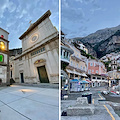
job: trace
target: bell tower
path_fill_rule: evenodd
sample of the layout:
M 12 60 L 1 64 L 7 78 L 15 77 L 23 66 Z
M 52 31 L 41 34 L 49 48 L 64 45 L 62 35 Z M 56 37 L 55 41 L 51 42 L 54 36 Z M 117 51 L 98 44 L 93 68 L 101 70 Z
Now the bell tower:
M 1 80 L 0 84 L 9 83 L 9 44 L 8 37 L 9 33 L 5 30 L 1 28 L 0 29 L 0 80 L 1 78 L 0 82 Z
M 113 70 L 117 70 L 117 62 L 114 58 L 111 62 L 111 68 L 112 72 Z

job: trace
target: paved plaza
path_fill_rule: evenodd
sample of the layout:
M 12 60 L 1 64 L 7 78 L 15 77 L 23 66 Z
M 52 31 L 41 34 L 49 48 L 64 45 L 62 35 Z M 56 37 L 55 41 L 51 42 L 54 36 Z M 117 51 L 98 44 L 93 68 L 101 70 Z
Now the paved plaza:
M 0 89 L 0 120 L 59 120 L 59 93 L 58 89 L 46 88 L 29 87 L 25 86 L 13 85 L 10 87 Z
M 106 90 L 106 88 L 104 87 L 100 87 L 96 88 L 91 88 L 90 92 L 92 92 L 92 103 L 94 104 L 95 108 L 95 114 L 91 115 L 75 116 L 61 116 L 61 120 L 120 120 L 119 116 L 115 113 L 112 107 L 108 104 L 107 105 L 107 101 L 101 101 L 104 99 L 100 92 L 104 90 Z M 76 103 L 76 99 L 77 97 L 81 97 L 82 93 L 85 93 L 86 91 L 85 92 L 73 93 L 70 94 L 68 99 L 64 100 L 61 101 L 61 112 L 63 111 L 67 111 L 65 110 L 70 106 L 74 106 Z

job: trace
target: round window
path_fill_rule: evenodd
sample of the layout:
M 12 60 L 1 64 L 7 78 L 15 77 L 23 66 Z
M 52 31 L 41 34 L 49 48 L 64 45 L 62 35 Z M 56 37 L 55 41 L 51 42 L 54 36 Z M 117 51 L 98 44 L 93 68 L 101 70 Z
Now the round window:
M 32 41 L 35 41 L 37 38 L 37 36 L 33 36 Z
M 33 35 L 31 39 L 33 43 L 34 42 L 38 39 L 38 34 L 34 34 L 36 35 Z

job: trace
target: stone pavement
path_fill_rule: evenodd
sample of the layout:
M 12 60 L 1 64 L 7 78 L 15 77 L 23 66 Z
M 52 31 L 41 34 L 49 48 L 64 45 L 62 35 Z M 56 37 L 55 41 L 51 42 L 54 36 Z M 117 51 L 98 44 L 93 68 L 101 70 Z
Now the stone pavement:
M 13 83 L 13 85 L 19 85 L 24 86 L 35 87 L 44 88 L 48 88 L 59 89 L 59 84 L 55 84 L 47 83 L 40 83 L 34 84 L 36 83 L 32 84 L 34 83 Z
M 90 92 L 94 93 L 93 94 L 92 98 L 94 99 L 93 102 L 93 103 L 95 106 L 95 113 L 94 115 L 90 115 L 76 116 L 61 116 L 61 120 L 120 120 L 120 118 L 114 111 L 112 107 L 108 104 L 107 103 L 106 101 L 98 101 L 101 100 L 101 96 L 103 100 L 104 99 L 102 95 L 101 95 L 99 91 L 103 90 L 104 88 L 105 87 L 101 88 L 103 87 L 99 88 L 95 88 L 90 91 Z M 73 98 L 79 97 L 78 96 L 80 97 L 82 93 L 73 93 L 70 95 L 71 101 L 70 99 L 66 100 L 62 100 L 61 103 L 61 113 L 62 111 L 66 111 L 66 110 L 69 106 L 73 106 L 76 102 L 77 101 Z M 112 118 L 110 114 L 111 113 L 112 115 L 115 119 Z M 107 106 L 107 108 L 109 111 L 109 113 L 106 109 Z
M 59 120 L 59 91 L 58 89 L 42 88 L 33 87 L 21 86 L 13 85 L 10 87 L 8 87 L 0 90 L 0 120 Z
M 97 101 L 99 100 L 94 100 L 95 110 L 95 114 L 94 115 L 90 115 L 76 116 L 61 116 L 61 120 L 113 120 L 110 115 L 107 111 L 105 107 L 102 105 L 106 105 L 106 106 L 110 111 L 114 117 L 115 119 L 116 120 L 120 120 L 120 119 L 117 114 L 116 114 L 112 108 L 112 106 L 111 108 L 108 104 L 104 104 L 106 103 L 102 101 L 100 102 Z M 70 106 L 74 105 L 75 103 L 75 101 L 73 100 L 63 100 L 61 105 L 62 109 L 61 111 L 66 110 L 67 107 Z

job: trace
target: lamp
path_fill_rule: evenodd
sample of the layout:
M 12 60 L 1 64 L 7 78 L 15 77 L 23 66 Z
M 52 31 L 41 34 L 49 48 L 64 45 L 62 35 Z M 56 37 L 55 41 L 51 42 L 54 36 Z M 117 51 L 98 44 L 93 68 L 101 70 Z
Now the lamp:
M 0 44 L 0 49 L 4 50 L 5 48 L 5 46 L 4 42 L 1 41 Z

